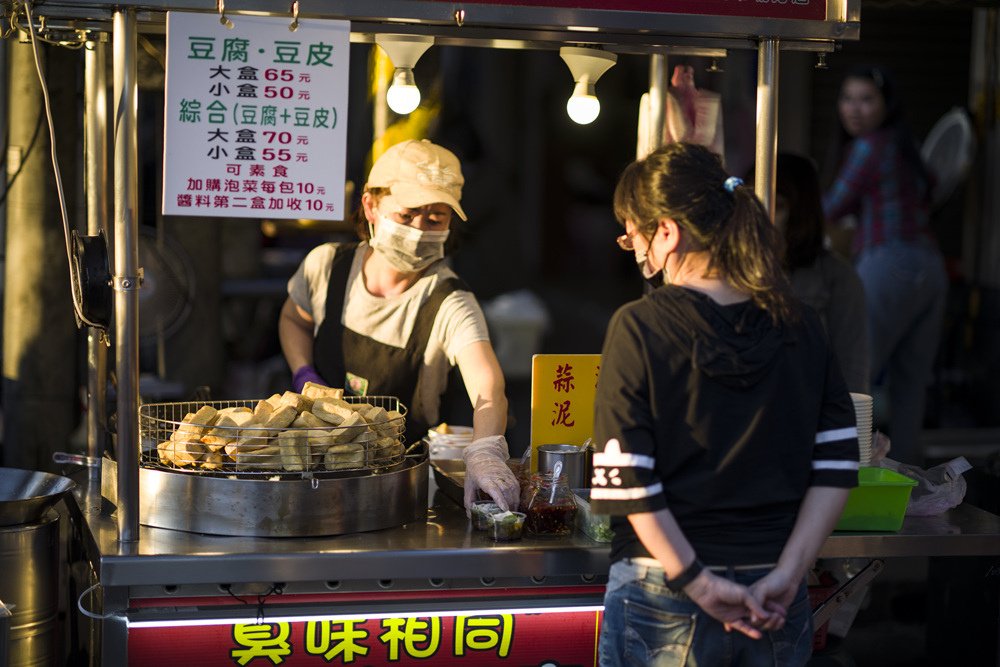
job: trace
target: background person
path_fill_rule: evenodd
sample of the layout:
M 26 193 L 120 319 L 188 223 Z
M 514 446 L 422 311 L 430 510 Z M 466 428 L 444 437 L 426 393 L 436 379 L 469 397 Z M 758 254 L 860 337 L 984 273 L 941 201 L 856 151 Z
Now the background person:
M 425 140 L 410 140 L 389 147 L 372 166 L 361 200 L 360 244 L 327 243 L 312 250 L 287 285 L 289 294 L 279 318 L 279 337 L 284 355 L 293 373 L 293 387 L 299 391 L 307 380 L 344 388 L 349 394 L 397 396 L 408 408 L 406 442 L 416 441 L 439 421 L 439 407 L 451 366 L 458 365 L 473 408 L 473 442 L 465 448 L 467 506 L 479 487 L 504 508 L 516 509 L 519 494 L 518 483 L 506 465 L 508 453 L 504 435 L 507 412 L 503 375 L 490 343 L 484 316 L 474 296 L 442 259 L 453 215 L 467 219 L 460 202 L 463 179 L 458 159 L 448 150 Z
M 825 221 L 821 201 L 819 177 L 812 159 L 789 153 L 779 153 L 777 157 L 775 213 L 775 223 L 785 240 L 784 262 L 793 295 L 816 310 L 828 334 L 849 391 L 870 394 L 869 337 L 864 287 L 852 265 L 824 248 Z
M 615 190 L 615 214 L 626 228 L 625 243 L 655 271 L 662 270 L 664 285 L 619 309 L 608 326 L 596 399 L 593 512 L 613 514 L 614 536 L 599 651 L 601 664 L 714 665 L 802 665 L 811 653 L 811 613 L 804 576 L 842 511 L 849 488 L 857 483 L 858 452 L 853 405 L 817 315 L 791 299 L 778 255 L 779 235 L 750 189 L 727 177 L 718 157 L 699 145 L 673 143 L 626 167 Z
M 866 66 L 849 71 L 842 84 L 838 104 L 839 126 L 831 163 L 836 165 L 836 176 L 822 201 L 827 220 L 834 223 L 850 213 L 858 218 L 853 240 L 856 268 L 864 285 L 869 323 L 872 385 L 887 384 L 893 457 L 906 463 L 923 463 L 917 440 L 923 423 L 926 395 L 941 334 L 948 284 L 943 259 L 929 231 L 931 178 L 920 157 L 916 143 L 905 124 L 900 101 L 890 76 L 881 68 Z

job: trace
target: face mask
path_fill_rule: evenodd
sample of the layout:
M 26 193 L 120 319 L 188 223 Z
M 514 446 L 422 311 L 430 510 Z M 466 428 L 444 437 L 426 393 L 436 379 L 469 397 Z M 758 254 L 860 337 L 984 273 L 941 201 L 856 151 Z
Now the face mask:
M 635 256 L 636 262 L 639 267 L 643 279 L 653 288 L 664 285 L 663 269 L 655 270 L 650 267 L 647 261 L 647 251 L 643 251 L 635 250 Z
M 379 212 L 379 224 L 371 235 L 370 246 L 379 253 L 394 267 L 400 271 L 406 273 L 421 271 L 444 256 L 444 243 L 449 234 L 449 230 L 439 232 L 422 230 L 397 223 Z

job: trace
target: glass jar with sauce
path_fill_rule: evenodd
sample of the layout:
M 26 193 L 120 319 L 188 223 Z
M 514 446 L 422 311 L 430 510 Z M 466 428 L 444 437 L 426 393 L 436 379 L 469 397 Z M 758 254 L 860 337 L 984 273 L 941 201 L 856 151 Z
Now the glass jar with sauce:
M 530 473 L 530 471 L 523 471 L 518 477 L 520 492 L 519 505 L 518 510 L 523 513 L 527 514 L 528 507 L 535 492 L 541 480 L 542 476 L 537 473 Z
M 570 535 L 574 529 L 577 507 L 566 476 L 562 475 L 557 478 L 536 475 L 533 479 L 532 492 L 527 506 L 525 523 L 528 530 L 532 535 L 553 536 L 561 536 Z

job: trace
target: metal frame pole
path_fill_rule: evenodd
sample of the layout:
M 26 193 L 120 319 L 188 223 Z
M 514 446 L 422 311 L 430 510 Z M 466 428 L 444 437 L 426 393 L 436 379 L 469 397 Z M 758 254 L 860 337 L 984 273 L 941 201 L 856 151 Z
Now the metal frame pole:
M 115 365 L 117 377 L 117 517 L 118 537 L 121 544 L 138 541 L 139 474 L 138 467 L 138 389 L 139 375 L 138 340 L 138 291 L 139 287 L 137 205 L 137 85 L 136 62 L 137 38 L 136 9 L 115 11 L 113 24 L 114 106 L 114 223 Z
M 10 629 L 12 614 L 8 607 L 0 599 L 0 665 L 7 665 L 9 659 Z M 2 43 L 0 43 L 0 47 L 3 47 Z
M 652 54 L 649 59 L 649 105 L 648 130 L 651 136 L 647 137 L 649 149 L 655 150 L 663 145 L 669 79 L 667 58 L 666 54 Z
M 87 212 L 87 235 L 95 235 L 102 231 L 108 239 L 107 138 L 107 109 L 106 44 L 101 40 L 89 42 L 85 51 L 84 84 L 84 133 L 85 185 Z M 87 342 L 87 453 L 92 463 L 102 458 L 105 433 L 107 369 L 108 350 L 98 330 L 88 327 Z M 93 482 L 99 480 L 101 469 L 99 464 L 88 467 Z
M 778 81 L 779 73 L 779 40 L 775 38 L 765 38 L 760 41 L 758 51 L 757 108 L 755 166 L 755 192 L 764 205 L 770 219 L 774 221 L 775 171 L 777 148 Z
M 0 101 L 0 133 L 5 139 L 9 138 L 9 128 L 8 105 L 10 87 L 8 81 L 8 50 L 10 46 L 5 41 L 0 41 Z M 3 199 L 0 203 L 0 275 L 2 275 L 6 258 L 6 201 L 8 177 L 7 172 L 7 158 L 6 150 L 0 156 L 0 195 Z M 3 141 L 5 149 L 8 141 Z

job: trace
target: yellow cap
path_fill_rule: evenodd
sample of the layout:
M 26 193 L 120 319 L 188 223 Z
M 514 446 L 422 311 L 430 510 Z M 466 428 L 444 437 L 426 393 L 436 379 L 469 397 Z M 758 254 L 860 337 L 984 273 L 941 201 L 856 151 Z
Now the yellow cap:
M 388 188 L 394 200 L 404 207 L 417 208 L 436 203 L 444 203 L 450 206 L 463 221 L 467 218 L 460 204 L 461 192 L 464 180 L 458 158 L 450 151 L 425 139 L 403 141 L 388 148 L 377 160 L 370 171 L 366 188 Z

